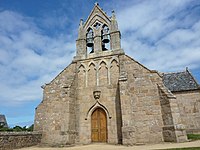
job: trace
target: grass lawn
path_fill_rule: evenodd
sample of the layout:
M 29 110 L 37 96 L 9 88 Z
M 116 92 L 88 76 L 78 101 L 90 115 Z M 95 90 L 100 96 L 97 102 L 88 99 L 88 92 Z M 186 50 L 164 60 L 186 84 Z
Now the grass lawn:
M 200 140 L 200 134 L 187 134 L 188 139 L 195 140 Z
M 196 140 L 200 140 L 200 134 L 187 134 L 188 139 L 193 140 L 193 141 Z M 165 149 L 166 150 L 200 150 L 200 147 L 191 147 L 187 148 L 179 148 Z
M 192 147 L 188 148 L 178 148 L 166 149 L 164 150 L 200 150 L 200 147 Z

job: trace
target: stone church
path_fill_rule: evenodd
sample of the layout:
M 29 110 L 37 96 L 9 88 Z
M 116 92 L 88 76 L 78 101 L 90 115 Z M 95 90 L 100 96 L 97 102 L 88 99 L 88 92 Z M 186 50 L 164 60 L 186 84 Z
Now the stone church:
M 144 66 L 129 56 L 126 55 L 120 44 L 121 37 L 114 11 L 110 18 L 96 3 L 94 7 L 86 21 L 81 20 L 78 31 L 78 37 L 76 41 L 76 55 L 68 66 L 49 83 L 42 86 L 44 92 L 42 101 L 36 109 L 34 130 L 42 133 L 42 143 L 52 145 L 88 144 L 94 142 L 104 142 L 112 144 L 120 144 L 129 145 L 151 143 L 157 143 L 165 141 L 178 142 L 183 142 L 187 141 L 186 132 L 200 132 L 200 90 L 199 85 L 188 70 L 182 72 L 172 73 L 159 73 Z

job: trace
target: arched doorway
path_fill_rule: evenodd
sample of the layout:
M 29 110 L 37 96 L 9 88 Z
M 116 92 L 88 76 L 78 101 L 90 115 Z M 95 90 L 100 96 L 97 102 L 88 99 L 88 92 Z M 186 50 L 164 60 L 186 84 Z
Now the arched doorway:
M 107 142 L 107 119 L 105 111 L 102 108 L 98 108 L 92 113 L 91 118 L 91 138 L 92 142 Z

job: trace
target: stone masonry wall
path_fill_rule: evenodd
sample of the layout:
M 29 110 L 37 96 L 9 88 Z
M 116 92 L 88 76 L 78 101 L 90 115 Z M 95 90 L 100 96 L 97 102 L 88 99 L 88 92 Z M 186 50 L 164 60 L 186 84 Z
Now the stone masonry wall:
M 183 123 L 186 127 L 186 131 L 189 133 L 200 133 L 200 90 L 196 90 L 194 91 L 190 91 L 176 92 L 172 93 L 176 96 L 180 112 L 182 121 Z
M 105 111 L 107 120 L 107 142 L 109 143 L 116 144 L 121 143 L 121 132 L 120 107 L 118 103 L 119 101 L 118 86 L 119 70 L 118 55 L 106 57 L 100 57 L 92 59 L 89 59 L 77 62 L 78 79 L 77 96 L 77 105 L 76 112 L 78 117 L 77 121 L 79 125 L 79 143 L 86 144 L 91 143 L 91 116 L 93 111 L 98 108 L 102 108 Z M 95 99 L 93 93 L 96 90 L 100 91 L 100 97 L 97 102 Z
M 122 130 L 123 144 L 130 145 L 141 143 L 158 143 L 163 141 L 162 130 L 163 123 L 162 118 L 161 112 L 159 92 L 158 93 L 157 83 L 161 83 L 161 77 L 155 72 L 149 70 L 131 58 L 125 55 L 121 55 L 120 58 L 120 80 L 119 78 L 121 106 L 122 112 L 122 123 L 123 121 Z
M 40 133 L 30 132 L 3 132 L 1 133 L 0 134 L 0 150 L 10 150 L 18 148 L 33 146 L 39 144 L 41 140 L 41 135 Z
M 164 124 L 163 129 L 163 137 L 165 142 L 185 142 L 187 141 L 186 130 L 185 132 L 185 127 L 182 123 L 181 116 L 177 101 L 176 97 L 163 85 L 158 85 L 160 95 L 161 103 L 161 108 L 163 123 Z
M 161 108 L 163 109 L 161 109 L 163 121 L 164 126 L 163 129 L 163 135 L 164 141 L 169 142 L 176 142 L 176 136 L 174 130 L 175 132 L 174 126 L 172 114 L 169 100 L 168 99 L 164 92 L 160 91 L 161 99 Z
M 76 124 L 75 117 L 76 119 L 75 112 L 75 93 L 76 76 L 75 73 L 76 63 L 72 63 L 66 68 L 51 82 L 44 87 L 44 95 L 43 100 L 37 108 L 36 108 L 34 128 L 35 131 L 40 131 L 42 134 L 42 144 L 55 145 L 62 145 L 71 144 L 75 143 L 77 132 L 75 122 Z
M 91 143 L 91 114 L 95 109 L 100 107 L 106 112 L 107 118 L 107 131 L 108 133 L 107 142 L 115 144 L 121 143 L 121 120 L 119 98 L 118 80 L 119 74 L 118 55 L 101 58 L 91 59 L 75 62 L 70 65 L 62 72 L 49 84 L 44 87 L 44 96 L 43 100 L 36 110 L 35 123 L 35 130 L 42 132 L 42 144 L 54 145 L 79 144 L 77 143 L 86 144 Z M 100 98 L 98 102 L 94 99 L 93 92 L 96 90 L 100 90 L 101 94 Z

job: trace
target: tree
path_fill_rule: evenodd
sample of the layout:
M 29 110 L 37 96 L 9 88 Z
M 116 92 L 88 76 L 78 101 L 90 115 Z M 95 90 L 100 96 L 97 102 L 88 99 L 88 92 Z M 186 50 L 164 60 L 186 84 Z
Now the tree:
M 29 131 L 33 131 L 34 127 L 34 124 L 33 124 L 26 130 Z

